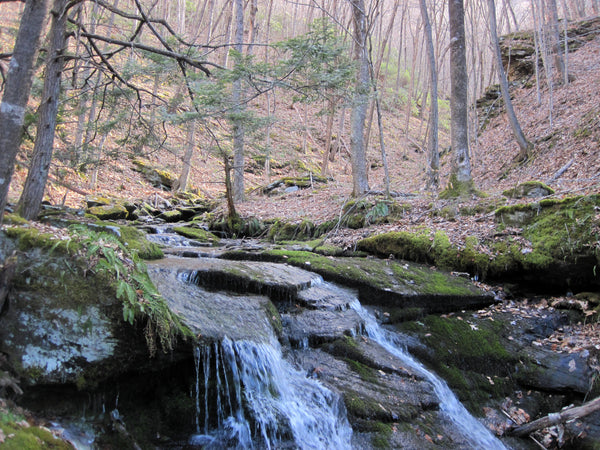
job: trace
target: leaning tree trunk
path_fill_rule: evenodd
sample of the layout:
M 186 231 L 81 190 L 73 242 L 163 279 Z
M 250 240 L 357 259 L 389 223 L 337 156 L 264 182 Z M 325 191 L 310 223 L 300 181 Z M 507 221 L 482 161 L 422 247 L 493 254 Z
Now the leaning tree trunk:
M 33 68 L 47 12 L 48 0 L 27 0 L 21 20 L 18 33 L 9 67 L 0 109 L 0 225 L 2 224 L 3 214 L 7 201 L 8 191 L 14 168 L 15 159 L 20 146 L 26 106 L 29 98 L 34 72 Z
M 366 161 L 366 151 L 364 139 L 364 129 L 368 104 L 369 86 L 369 67 L 367 49 L 367 33 L 366 14 L 364 0 L 350 0 L 353 12 L 354 30 L 354 57 L 357 63 L 357 76 L 351 122 L 351 152 L 353 187 L 353 195 L 357 197 L 369 191 Z
M 515 113 L 510 96 L 507 77 L 502 62 L 501 51 L 497 34 L 496 17 L 496 9 L 494 0 L 488 0 L 489 19 L 492 44 L 494 48 L 498 75 L 502 95 L 513 134 L 520 148 L 520 152 L 516 159 L 519 161 L 524 161 L 529 158 L 529 153 L 533 146 L 525 137 Z
M 66 46 L 67 0 L 55 0 L 51 14 L 52 18 L 50 36 L 50 43 L 43 89 L 42 100 L 39 110 L 39 117 L 32 159 L 18 207 L 19 214 L 27 219 L 34 219 L 39 212 L 41 205 L 48 176 L 52 155 L 60 91 L 61 78 L 64 62 L 63 54 Z
M 473 187 L 469 152 L 468 131 L 468 81 L 466 61 L 466 55 L 463 0 L 449 0 L 448 4 L 449 12 L 450 40 L 450 59 L 451 97 L 450 101 L 451 117 L 451 144 L 454 157 L 449 182 L 449 191 L 459 195 L 471 191 Z

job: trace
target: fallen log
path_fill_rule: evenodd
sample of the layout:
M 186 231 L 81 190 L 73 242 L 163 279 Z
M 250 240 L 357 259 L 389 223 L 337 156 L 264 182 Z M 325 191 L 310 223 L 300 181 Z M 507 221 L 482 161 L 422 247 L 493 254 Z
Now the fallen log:
M 600 410 L 600 397 L 597 398 L 578 407 L 571 407 L 557 413 L 551 413 L 546 416 L 529 423 L 519 426 L 508 431 L 507 434 L 512 436 L 523 437 L 537 430 L 545 428 L 589 415 L 594 412 Z

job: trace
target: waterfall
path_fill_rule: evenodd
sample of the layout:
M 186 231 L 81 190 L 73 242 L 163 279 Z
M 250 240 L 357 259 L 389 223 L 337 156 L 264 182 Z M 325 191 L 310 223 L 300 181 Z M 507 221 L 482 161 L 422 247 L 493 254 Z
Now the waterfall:
M 203 445 L 207 448 L 235 448 L 242 449 L 255 448 L 350 449 L 352 431 L 345 414 L 345 409 L 340 397 L 293 367 L 283 359 L 281 350 L 276 342 L 269 344 L 246 341 L 235 341 L 225 338 L 219 343 L 195 349 L 196 380 L 197 434 L 190 439 L 192 445 Z
M 460 402 L 456 396 L 450 389 L 445 381 L 427 369 L 407 352 L 396 334 L 382 328 L 371 313 L 362 307 L 357 298 L 349 304 L 361 317 L 365 323 L 365 334 L 393 355 L 401 360 L 403 364 L 413 369 L 431 383 L 440 403 L 440 410 L 453 422 L 464 437 L 472 444 L 473 448 L 477 448 L 489 450 L 499 450 L 507 448 L 487 428 L 472 416 Z

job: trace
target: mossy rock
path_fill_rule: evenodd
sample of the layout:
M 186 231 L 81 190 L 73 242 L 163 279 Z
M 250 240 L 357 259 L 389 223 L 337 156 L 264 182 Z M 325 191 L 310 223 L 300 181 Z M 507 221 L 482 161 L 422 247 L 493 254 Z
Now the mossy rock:
M 158 218 L 165 220 L 165 222 L 169 223 L 173 223 L 182 221 L 184 219 L 184 215 L 181 211 L 177 210 L 172 210 L 170 211 L 165 211 L 158 215 Z
M 511 198 L 534 198 L 545 197 L 554 194 L 555 191 L 551 188 L 543 183 L 538 181 L 531 181 L 520 184 L 514 188 L 503 191 L 503 196 Z
M 70 444 L 63 440 L 56 437 L 46 428 L 35 426 L 30 426 L 23 417 L 17 422 L 9 415 L 0 413 L 0 429 L 4 438 L 2 445 L 2 450 L 32 450 L 43 449 L 66 450 L 74 448 Z
M 128 226 L 116 225 L 111 223 L 101 222 L 97 222 L 95 225 L 100 228 L 100 231 L 107 231 L 117 235 L 118 239 L 127 247 L 129 251 L 135 251 L 141 259 L 150 260 L 160 259 L 164 257 L 164 254 L 158 245 L 146 239 L 146 233 L 132 226 Z
M 178 180 L 177 176 L 165 170 L 156 168 L 147 162 L 137 159 L 133 161 L 134 166 L 133 169 L 143 174 L 146 179 L 155 187 L 162 187 L 172 189 L 175 187 Z
M 4 230 L 7 236 L 17 241 L 18 248 L 22 251 L 39 248 L 59 252 L 65 254 L 70 252 L 74 252 L 79 248 L 77 244 L 67 240 L 56 240 L 54 235 L 47 233 L 42 233 L 36 228 L 22 227 L 9 227 Z
M 400 331 L 416 335 L 425 346 L 410 349 L 415 356 L 429 365 L 440 375 L 469 407 L 474 408 L 492 398 L 498 400 L 511 393 L 513 387 L 509 380 L 520 357 L 508 351 L 501 340 L 504 324 L 497 321 L 480 321 L 475 325 L 459 317 L 444 317 L 430 315 L 415 322 L 405 322 L 397 326 Z
M 105 205 L 93 206 L 86 211 L 101 220 L 113 220 L 126 219 L 129 214 L 128 210 L 122 205 L 113 204 L 111 205 Z
M 477 288 L 466 279 L 457 277 L 416 264 L 412 265 L 390 260 L 385 262 L 380 260 L 355 257 L 332 258 L 305 251 L 292 251 L 275 249 L 263 252 L 262 258 L 283 262 L 316 272 L 328 280 L 351 286 L 358 287 L 361 300 L 366 303 L 402 307 L 419 307 L 427 311 L 450 311 L 454 309 L 475 308 L 490 304 L 492 298 Z
M 299 223 L 295 223 L 280 221 L 275 221 L 270 227 L 267 235 L 268 239 L 274 242 L 299 241 L 307 240 L 312 238 L 315 232 L 315 226 L 310 220 L 304 220 Z
M 176 233 L 188 238 L 196 240 L 203 243 L 209 243 L 214 245 L 218 243 L 220 239 L 212 233 L 201 228 L 189 227 L 185 227 L 175 227 L 174 230 Z
M 98 195 L 92 195 L 86 197 L 86 204 L 88 208 L 91 208 L 97 206 L 103 206 L 110 205 L 113 201 L 109 198 L 104 196 Z
M 29 222 L 28 221 L 17 214 L 15 213 L 6 213 L 6 211 L 3 217 L 3 221 L 5 224 L 12 225 L 25 225 Z

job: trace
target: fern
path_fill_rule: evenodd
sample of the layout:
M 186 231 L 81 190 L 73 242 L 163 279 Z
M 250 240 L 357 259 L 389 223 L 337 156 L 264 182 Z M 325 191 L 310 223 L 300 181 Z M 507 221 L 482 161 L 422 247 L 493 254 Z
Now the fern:
M 96 232 L 82 225 L 75 225 L 70 228 L 72 240 L 79 242 L 82 246 L 89 262 L 89 270 L 104 274 L 115 281 L 116 297 L 123 302 L 123 320 L 133 325 L 139 320 L 146 320 L 145 335 L 150 354 L 155 354 L 158 342 L 163 351 L 171 350 L 178 336 L 191 336 L 191 332 L 184 326 L 178 317 L 171 312 L 165 300 L 159 293 L 148 276 L 145 264 L 139 258 L 136 251 L 130 252 L 114 235 L 103 232 Z

